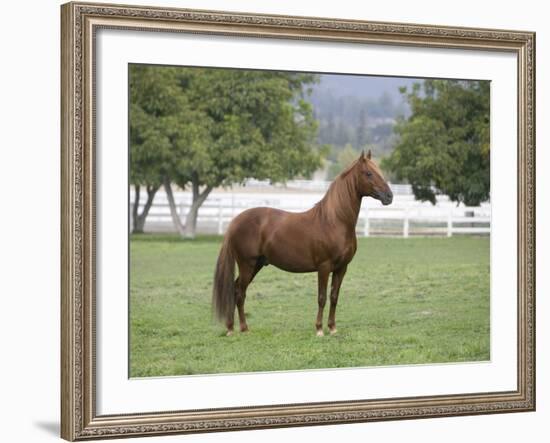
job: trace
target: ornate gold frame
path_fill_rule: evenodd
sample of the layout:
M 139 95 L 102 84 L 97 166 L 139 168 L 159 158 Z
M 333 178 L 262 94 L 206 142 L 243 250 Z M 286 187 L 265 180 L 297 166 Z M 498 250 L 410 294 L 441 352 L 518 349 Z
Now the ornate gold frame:
M 61 6 L 62 146 L 62 218 L 61 379 L 61 436 L 68 440 L 248 429 L 480 414 L 535 410 L 535 33 L 526 32 L 296 17 L 99 4 L 69 3 Z M 518 374 L 517 391 L 375 400 L 333 402 L 137 414 L 98 416 L 95 411 L 94 337 L 95 259 L 94 84 L 94 34 L 100 28 L 199 33 L 224 35 L 419 46 L 434 48 L 461 48 L 513 52 L 518 58 Z

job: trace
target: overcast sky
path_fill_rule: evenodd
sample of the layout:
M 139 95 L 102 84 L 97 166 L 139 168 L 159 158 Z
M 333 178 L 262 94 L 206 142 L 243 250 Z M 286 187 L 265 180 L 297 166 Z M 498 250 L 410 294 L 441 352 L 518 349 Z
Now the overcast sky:
M 416 82 L 423 81 L 420 79 L 416 79 L 396 77 L 382 77 L 359 75 L 323 74 L 322 73 L 320 83 L 313 87 L 313 91 L 318 90 L 329 90 L 335 97 L 348 96 L 354 96 L 362 98 L 371 98 L 376 99 L 386 92 L 389 93 L 394 100 L 401 100 L 399 91 L 399 87 L 404 86 L 409 86 Z

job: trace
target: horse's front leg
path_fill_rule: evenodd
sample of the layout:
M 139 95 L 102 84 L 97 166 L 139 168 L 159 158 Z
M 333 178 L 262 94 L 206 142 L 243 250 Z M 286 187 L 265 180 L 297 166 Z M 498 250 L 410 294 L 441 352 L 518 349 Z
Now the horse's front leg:
M 330 306 L 328 322 L 329 331 L 331 335 L 337 332 L 335 320 L 335 316 L 336 308 L 338 300 L 339 292 L 341 285 L 347 269 L 347 264 L 341 268 L 333 272 L 332 277 L 331 287 L 330 302 Z
M 326 305 L 327 287 L 330 270 L 328 267 L 321 267 L 318 272 L 318 311 L 316 323 L 317 336 L 324 336 L 322 323 L 324 306 Z

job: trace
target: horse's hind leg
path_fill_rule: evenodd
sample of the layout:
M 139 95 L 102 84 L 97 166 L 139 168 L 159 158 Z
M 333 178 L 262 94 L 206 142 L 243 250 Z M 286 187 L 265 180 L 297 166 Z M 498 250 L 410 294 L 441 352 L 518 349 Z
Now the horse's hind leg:
M 244 309 L 244 305 L 246 297 L 246 289 L 255 276 L 264 265 L 264 261 L 261 259 L 256 260 L 254 264 L 248 263 L 239 264 L 239 276 L 236 282 L 236 303 L 239 315 L 240 327 L 241 332 L 245 332 L 248 331 Z

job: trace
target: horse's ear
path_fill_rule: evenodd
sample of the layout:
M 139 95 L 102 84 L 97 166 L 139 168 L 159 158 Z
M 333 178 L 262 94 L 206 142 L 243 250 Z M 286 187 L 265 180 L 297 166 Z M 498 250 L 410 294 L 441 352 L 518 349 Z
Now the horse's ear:
M 359 160 L 360 161 L 364 161 L 365 159 L 365 154 L 363 149 L 360 155 Z
M 369 149 L 367 153 L 367 157 L 370 161 L 371 157 L 371 150 Z

